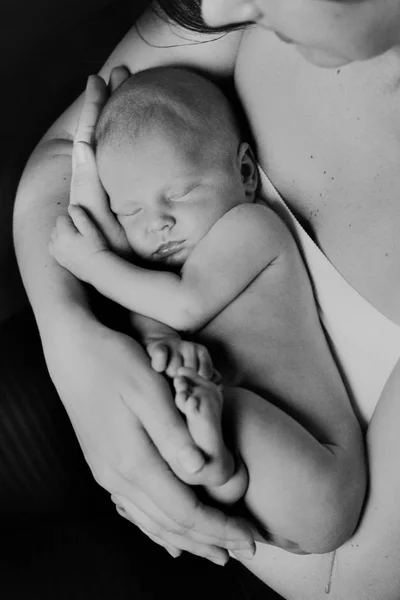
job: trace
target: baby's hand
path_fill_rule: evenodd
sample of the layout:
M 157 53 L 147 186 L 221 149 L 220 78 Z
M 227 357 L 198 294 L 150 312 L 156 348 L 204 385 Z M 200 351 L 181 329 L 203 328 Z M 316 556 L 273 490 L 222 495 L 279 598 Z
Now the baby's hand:
M 158 372 L 165 372 L 168 377 L 174 378 L 181 367 L 187 367 L 193 370 L 205 379 L 210 380 L 214 377 L 214 371 L 212 361 L 207 349 L 203 346 L 199 344 L 182 340 L 179 336 L 168 336 L 151 342 L 147 345 L 146 349 L 151 359 L 151 364 L 153 369 Z
M 51 235 L 51 240 L 49 244 L 49 252 L 56 259 L 58 263 L 80 279 L 89 282 L 89 276 L 94 257 L 100 253 L 108 250 L 107 242 L 102 234 L 86 213 L 84 209 L 76 205 L 70 205 L 68 209 L 69 216 L 59 216 Z

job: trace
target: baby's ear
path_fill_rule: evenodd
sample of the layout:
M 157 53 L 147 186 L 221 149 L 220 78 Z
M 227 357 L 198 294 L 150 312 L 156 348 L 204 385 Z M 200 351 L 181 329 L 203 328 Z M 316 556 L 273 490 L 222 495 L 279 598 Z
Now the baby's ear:
M 242 142 L 239 147 L 238 152 L 238 157 L 240 172 L 246 195 L 249 199 L 253 200 L 259 186 L 259 173 L 256 160 L 252 150 L 248 143 Z

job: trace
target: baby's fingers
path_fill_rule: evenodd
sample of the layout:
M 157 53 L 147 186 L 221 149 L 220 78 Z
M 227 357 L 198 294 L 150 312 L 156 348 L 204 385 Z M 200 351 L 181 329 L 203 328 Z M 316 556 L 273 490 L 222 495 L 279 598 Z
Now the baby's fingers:
M 94 238 L 99 238 L 104 239 L 97 228 L 84 209 L 80 206 L 71 204 L 68 208 L 69 214 L 76 228 L 82 236 Z
M 70 216 L 62 215 L 57 217 L 55 228 L 53 230 L 52 235 L 52 239 L 56 238 L 61 235 L 77 235 L 78 231 L 73 221 Z
M 147 351 L 149 356 L 151 360 L 151 365 L 153 369 L 157 372 L 161 373 L 165 371 L 168 363 L 168 356 L 169 354 L 167 346 L 161 342 L 153 342 L 147 345 Z

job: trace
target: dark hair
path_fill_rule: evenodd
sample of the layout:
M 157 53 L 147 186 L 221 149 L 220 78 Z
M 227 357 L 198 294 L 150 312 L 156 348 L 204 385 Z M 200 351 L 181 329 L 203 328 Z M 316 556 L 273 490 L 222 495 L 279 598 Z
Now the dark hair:
M 181 26 L 193 31 L 205 33 L 221 32 L 225 32 L 243 27 L 246 23 L 238 25 L 229 25 L 217 28 L 211 28 L 203 21 L 201 13 L 201 0 L 158 0 L 158 5 L 167 16 Z

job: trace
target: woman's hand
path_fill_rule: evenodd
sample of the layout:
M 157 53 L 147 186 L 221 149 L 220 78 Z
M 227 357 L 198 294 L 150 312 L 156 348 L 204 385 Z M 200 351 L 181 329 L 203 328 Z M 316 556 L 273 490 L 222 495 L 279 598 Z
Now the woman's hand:
M 124 508 L 131 519 L 161 543 L 204 556 L 219 563 L 227 560 L 227 550 L 251 549 L 252 534 L 246 523 L 200 503 L 192 489 L 184 484 L 200 485 L 207 477 L 208 468 L 203 456 L 194 444 L 183 420 L 175 406 L 165 379 L 151 369 L 150 362 L 143 349 L 129 337 L 106 328 L 78 307 L 74 313 L 57 323 L 58 332 L 52 326 L 49 338 L 44 340 L 47 363 L 53 379 L 68 412 L 88 463 L 98 483 L 118 498 L 124 498 Z M 75 138 L 75 146 L 84 147 L 86 161 L 74 161 L 71 195 L 74 203 L 84 207 L 112 247 L 122 252 L 127 248 L 118 223 L 110 211 L 106 195 L 98 180 L 93 153 L 90 145 L 96 120 L 106 97 L 105 85 L 99 77 L 91 77 L 84 107 Z M 166 533 L 157 537 L 153 535 L 154 531 Z
M 153 372 L 144 350 L 129 337 L 105 328 L 96 321 L 74 317 L 59 324 L 57 332 L 53 329 L 51 339 L 44 340 L 49 371 L 63 400 L 86 459 L 97 482 L 115 496 L 126 498 L 125 507 L 132 520 L 148 532 L 166 532 L 159 541 L 174 539 L 174 546 L 219 562 L 226 560 L 227 552 L 223 548 L 235 550 L 248 546 L 252 538 L 245 524 L 199 502 L 193 490 L 178 479 L 199 484 L 207 471 L 207 466 L 202 470 L 201 456 L 197 454 L 183 420 L 176 411 L 170 391 L 164 377 Z
M 104 80 L 95 75 L 89 77 L 86 89 L 84 103 L 75 134 L 72 159 L 72 171 L 70 203 L 83 207 L 93 222 L 102 233 L 112 250 L 117 253 L 123 255 L 131 252 L 124 230 L 110 209 L 108 198 L 98 176 L 94 153 L 91 145 L 94 139 L 95 127 L 101 111 L 108 98 L 108 91 Z M 110 79 L 110 91 L 112 92 L 130 75 L 126 69 L 120 67 L 113 70 Z

